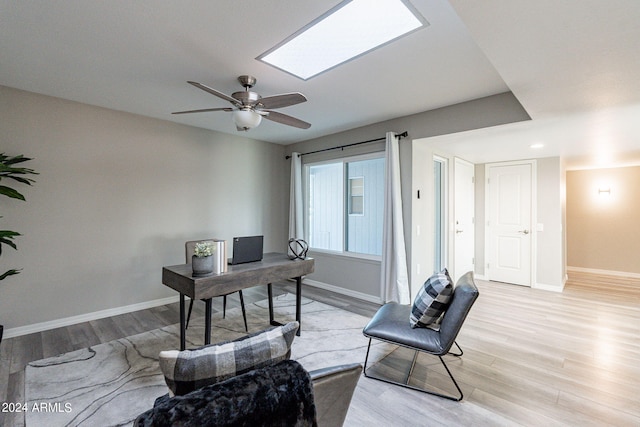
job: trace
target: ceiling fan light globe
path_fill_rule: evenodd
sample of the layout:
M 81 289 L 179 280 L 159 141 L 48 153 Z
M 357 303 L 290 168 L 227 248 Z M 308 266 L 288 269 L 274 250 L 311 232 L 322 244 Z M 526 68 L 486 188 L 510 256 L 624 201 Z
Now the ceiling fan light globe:
M 260 114 L 248 109 L 246 110 L 237 110 L 233 111 L 233 119 L 236 127 L 244 130 L 248 130 L 258 126 L 261 122 L 262 118 Z

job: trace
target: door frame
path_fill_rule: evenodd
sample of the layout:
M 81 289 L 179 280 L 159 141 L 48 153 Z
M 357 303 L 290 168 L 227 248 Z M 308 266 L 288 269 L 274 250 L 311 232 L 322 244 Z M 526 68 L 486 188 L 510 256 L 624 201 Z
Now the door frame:
M 453 212 L 451 219 L 451 227 L 452 231 L 451 236 L 453 249 L 449 265 L 453 265 L 453 275 L 456 277 L 460 277 L 464 272 L 458 271 L 459 266 L 456 263 L 458 253 L 456 223 L 459 208 L 456 203 L 455 199 L 459 186 L 457 173 L 458 165 L 459 163 L 472 168 L 472 184 L 473 188 L 471 196 L 473 208 L 471 214 L 472 218 L 471 227 L 471 233 L 473 244 L 472 250 L 473 254 L 472 259 L 472 270 L 475 274 L 475 263 L 476 255 L 475 251 L 476 243 L 476 223 L 475 219 L 476 215 L 475 190 L 476 186 L 475 175 L 475 164 L 460 157 L 455 156 L 453 160 L 454 169 L 453 174 L 453 187 L 448 191 L 453 192 L 451 199 L 451 205 Z
M 490 215 L 490 208 L 488 203 L 489 197 L 489 191 L 488 180 L 490 176 L 490 167 L 529 165 L 531 166 L 531 209 L 530 228 L 531 232 L 530 247 L 530 268 L 529 287 L 534 288 L 536 283 L 537 263 L 537 163 L 535 159 L 530 160 L 525 160 L 502 162 L 489 163 L 485 164 L 485 186 L 484 190 L 485 194 L 485 236 L 484 243 L 485 263 L 484 267 L 486 280 L 491 280 L 489 264 L 489 259 L 490 249 L 489 245 L 490 237 L 488 230 L 488 223 Z
M 449 158 L 434 153 L 432 157 L 432 163 L 438 162 L 442 164 L 441 177 L 441 184 L 440 188 L 441 192 L 441 225 L 441 242 L 440 250 L 441 266 L 435 265 L 435 240 L 434 243 L 434 271 L 440 271 L 442 267 L 448 266 L 450 257 L 450 218 L 450 169 Z M 435 227 L 436 221 L 435 208 L 434 210 L 434 223 L 433 225 L 434 237 L 436 233 Z M 434 196 L 432 200 L 435 200 L 435 180 L 434 183 Z

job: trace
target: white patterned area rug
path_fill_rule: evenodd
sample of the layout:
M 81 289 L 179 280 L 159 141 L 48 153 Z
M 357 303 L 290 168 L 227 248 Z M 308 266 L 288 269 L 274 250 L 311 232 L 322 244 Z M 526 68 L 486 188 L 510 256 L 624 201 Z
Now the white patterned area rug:
M 139 414 L 152 407 L 155 399 L 168 391 L 158 365 L 158 354 L 162 350 L 179 348 L 179 325 L 175 324 L 159 329 L 57 356 L 29 363 L 25 370 L 26 427 L 87 426 L 111 426 L 130 425 Z M 369 319 L 310 299 L 302 298 L 302 335 L 294 338 L 291 358 L 297 360 L 308 370 L 355 362 L 363 365 L 368 341 L 361 333 Z M 214 313 L 212 321 L 212 343 L 234 339 L 245 335 L 241 309 L 235 308 L 227 311 L 225 320 L 220 313 Z M 268 328 L 268 308 L 267 299 L 246 306 L 249 331 L 254 332 Z M 275 319 L 282 322 L 295 320 L 295 295 L 285 294 L 274 299 Z M 187 348 L 203 345 L 204 318 L 192 319 L 187 332 Z M 395 348 L 379 342 L 371 347 L 371 361 L 379 360 Z

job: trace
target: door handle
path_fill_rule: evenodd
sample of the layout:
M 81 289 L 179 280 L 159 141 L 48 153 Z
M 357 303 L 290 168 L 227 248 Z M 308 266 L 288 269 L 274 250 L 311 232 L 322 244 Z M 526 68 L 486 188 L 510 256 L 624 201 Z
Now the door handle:
M 518 233 L 521 233 L 526 235 L 529 234 L 529 230 L 525 229 L 525 230 L 518 231 Z
M 464 230 L 461 230 L 457 229 L 455 230 L 456 234 L 462 233 Z

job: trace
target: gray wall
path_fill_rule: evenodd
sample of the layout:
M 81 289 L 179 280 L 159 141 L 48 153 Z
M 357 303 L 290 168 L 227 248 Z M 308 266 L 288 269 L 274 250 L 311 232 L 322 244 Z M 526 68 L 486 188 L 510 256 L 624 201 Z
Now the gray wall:
M 400 157 L 406 245 L 408 258 L 411 259 L 411 220 L 412 204 L 415 196 L 412 192 L 412 155 L 411 140 L 487 127 L 530 119 L 526 112 L 510 92 L 488 97 L 434 110 L 377 123 L 343 132 L 287 146 L 287 152 L 307 152 L 382 137 L 389 131 L 399 132 L 408 131 L 409 137 L 400 142 Z M 332 281 L 337 275 L 343 278 L 340 287 L 377 298 L 381 295 L 379 281 L 371 279 L 379 277 L 379 263 L 373 263 L 368 260 L 362 261 L 353 258 L 337 263 L 336 258 L 313 254 L 316 258 L 316 270 L 312 279 L 323 283 L 336 284 Z M 303 157 L 303 162 L 307 162 L 384 150 L 384 143 L 373 143 L 343 150 L 337 150 Z
M 486 222 L 485 213 L 485 184 L 486 180 L 484 164 L 475 164 L 475 211 L 475 259 L 474 270 L 475 274 L 483 276 L 485 273 L 485 267 L 486 263 L 485 258 L 485 237 L 486 233 L 485 226 Z
M 264 234 L 266 251 L 285 251 L 287 235 L 289 165 L 282 146 L 44 96 L 0 86 L 0 151 L 11 155 L 22 154 L 35 159 L 27 165 L 40 172 L 33 187 L 22 186 L 27 202 L 15 201 L 2 197 L 1 228 L 19 231 L 24 235 L 17 239 L 18 252 L 5 247 L 0 261 L 3 269 L 22 268 L 22 273 L 0 282 L 0 323 L 5 324 L 5 330 L 175 296 L 175 292 L 161 285 L 161 266 L 184 263 L 184 241 L 212 237 L 230 239 L 236 235 Z
M 564 208 L 565 182 L 565 173 L 562 162 L 559 157 L 537 159 L 537 223 L 542 225 L 542 231 L 537 231 L 536 264 L 536 282 L 535 286 L 555 289 L 561 291 L 564 285 L 566 270 L 566 264 L 564 256 L 566 246 Z

